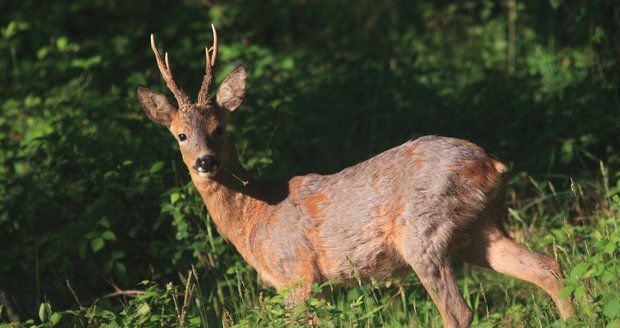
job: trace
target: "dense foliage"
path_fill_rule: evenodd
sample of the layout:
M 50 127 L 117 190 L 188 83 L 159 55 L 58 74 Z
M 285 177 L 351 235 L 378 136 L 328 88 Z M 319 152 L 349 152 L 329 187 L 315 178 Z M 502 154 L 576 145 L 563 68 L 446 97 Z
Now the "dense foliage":
M 169 54 L 177 80 L 192 94 L 198 89 L 204 67 L 203 47 L 211 41 L 210 23 L 217 25 L 221 44 L 217 78 L 220 82 L 234 64 L 244 63 L 251 73 L 246 104 L 232 115 L 228 132 L 235 140 L 243 165 L 257 177 L 274 178 L 311 172 L 332 173 L 412 138 L 430 133 L 471 139 L 512 166 L 510 229 L 521 240 L 560 258 L 569 273 L 565 293 L 575 295 L 580 313 L 575 321 L 591 325 L 615 325 L 620 320 L 618 250 L 620 240 L 618 191 L 620 153 L 620 5 L 613 1 L 565 2 L 561 0 L 535 1 L 297 1 L 84 1 L 56 2 L 0 0 L 0 322 L 16 319 L 36 324 L 152 325 L 282 325 L 307 322 L 305 310 L 287 316 L 278 293 L 260 288 L 254 273 L 216 231 L 183 166 L 173 137 L 142 115 L 134 91 L 140 83 L 164 90 L 147 41 L 152 31 Z M 437 312 L 413 275 L 367 287 L 331 293 L 325 300 L 312 299 L 307 306 L 327 325 L 438 325 Z M 541 292 L 524 284 L 480 270 L 458 276 L 479 325 L 500 324 L 505 312 L 515 321 L 546 327 L 558 317 Z

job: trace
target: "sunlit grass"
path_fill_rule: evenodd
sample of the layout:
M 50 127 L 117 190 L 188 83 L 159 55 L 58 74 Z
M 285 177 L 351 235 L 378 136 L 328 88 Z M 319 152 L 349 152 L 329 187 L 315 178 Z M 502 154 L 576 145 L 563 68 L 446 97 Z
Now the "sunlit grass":
M 519 198 L 514 198 L 509 206 L 508 231 L 519 241 L 534 249 L 555 257 L 565 269 L 567 287 L 562 293 L 574 297 L 576 316 L 565 322 L 561 321 L 555 306 L 542 290 L 528 283 L 485 269 L 474 267 L 454 259 L 455 274 L 466 301 L 474 312 L 473 327 L 617 327 L 620 322 L 620 272 L 618 259 L 620 203 L 616 188 L 599 183 L 586 186 L 572 181 L 566 191 L 560 192 L 550 183 L 537 181 L 524 175 L 514 179 L 511 186 L 521 194 Z M 398 278 L 345 288 L 332 281 L 313 287 L 318 295 L 293 309 L 287 309 L 282 300 L 291 290 L 276 292 L 261 286 L 254 271 L 240 261 L 230 266 L 223 276 L 211 277 L 192 268 L 177 285 L 169 284 L 164 287 L 152 282 L 142 282 L 147 291 L 134 298 L 125 298 L 121 311 L 115 312 L 100 308 L 95 304 L 72 311 L 54 311 L 49 304 L 42 306 L 39 319 L 44 327 L 56 324 L 68 324 L 110 326 L 138 326 L 245 327 L 282 327 L 316 325 L 323 327 L 443 327 L 438 311 L 413 273 Z M 40 321 L 30 320 L 26 325 L 35 324 Z

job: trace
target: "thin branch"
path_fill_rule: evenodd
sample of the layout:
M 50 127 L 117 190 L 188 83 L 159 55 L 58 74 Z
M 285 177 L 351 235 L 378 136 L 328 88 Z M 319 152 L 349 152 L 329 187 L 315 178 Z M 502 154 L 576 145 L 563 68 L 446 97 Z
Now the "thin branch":
M 107 298 L 123 295 L 124 296 L 135 296 L 143 294 L 146 292 L 143 290 L 119 290 L 112 293 L 107 294 L 102 297 Z

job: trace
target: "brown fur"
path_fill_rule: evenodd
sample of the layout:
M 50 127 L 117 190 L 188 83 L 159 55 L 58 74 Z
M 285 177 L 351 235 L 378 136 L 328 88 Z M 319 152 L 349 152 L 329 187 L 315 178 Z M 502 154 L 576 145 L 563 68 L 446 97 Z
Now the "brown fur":
M 433 136 L 426 136 L 386 151 L 370 159 L 331 175 L 308 174 L 281 181 L 258 181 L 248 176 L 239 163 L 234 147 L 227 137 L 214 135 L 214 131 L 225 124 L 228 113 L 239 106 L 245 93 L 245 68 L 236 68 L 225 80 L 216 97 L 216 101 L 201 105 L 188 104 L 187 110 L 170 112 L 170 105 L 163 101 L 160 94 L 144 88 L 138 90 L 142 106 L 151 119 L 168 127 L 175 136 L 186 134 L 188 140 L 179 142 L 183 159 L 220 233 L 230 241 L 249 264 L 256 269 L 264 282 L 278 289 L 298 285 L 288 299 L 290 304 L 300 303 L 309 297 L 311 284 L 337 278 L 346 283 L 354 282 L 357 272 L 364 278 L 385 278 L 407 266 L 414 270 L 438 307 L 446 327 L 464 327 L 470 324 L 472 315 L 455 282 L 448 259 L 451 253 L 456 253 L 473 264 L 490 268 L 536 284 L 546 290 L 557 305 L 564 319 L 572 314 L 571 300 L 559 298 L 561 270 L 556 261 L 515 243 L 503 230 L 507 176 L 505 165 L 489 156 L 479 147 L 464 140 Z M 220 158 L 222 165 L 211 176 L 201 176 L 192 166 L 198 158 L 207 154 Z
M 322 207 L 325 202 L 328 198 L 322 192 L 317 192 L 300 201 L 301 205 L 305 208 L 306 214 L 311 217 L 317 219 L 322 219 L 324 215 Z

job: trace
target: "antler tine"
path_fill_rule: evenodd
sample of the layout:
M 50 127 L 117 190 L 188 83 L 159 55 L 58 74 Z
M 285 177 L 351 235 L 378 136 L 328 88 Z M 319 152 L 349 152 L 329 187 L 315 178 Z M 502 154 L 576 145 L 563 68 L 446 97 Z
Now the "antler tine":
M 168 56 L 167 51 L 165 54 L 165 63 L 162 59 L 159 53 L 155 44 L 154 34 L 151 34 L 150 38 L 151 46 L 152 50 L 154 53 L 159 70 L 162 76 L 168 87 L 176 98 L 178 104 L 181 108 L 185 107 L 184 105 L 190 104 L 190 100 L 188 96 L 177 86 L 170 68 Z
M 218 47 L 217 33 L 215 28 L 213 24 L 211 24 L 213 36 L 213 48 L 205 47 L 205 56 L 206 62 L 205 73 L 201 87 L 198 97 L 197 104 L 205 104 L 208 99 L 208 90 L 210 85 L 212 81 L 214 68 L 216 63 Z M 212 53 L 210 56 L 210 51 Z
M 212 66 L 214 66 L 216 62 L 218 51 L 218 44 L 217 33 L 215 28 L 213 24 L 211 24 L 213 36 L 214 41 L 213 42 L 213 51 L 212 62 Z

